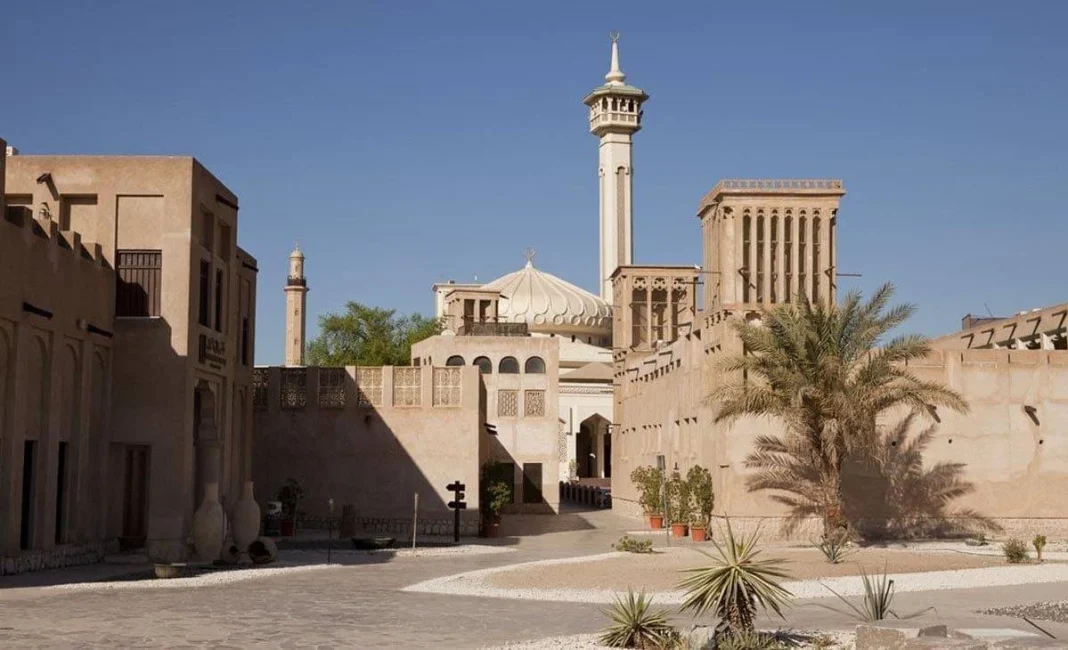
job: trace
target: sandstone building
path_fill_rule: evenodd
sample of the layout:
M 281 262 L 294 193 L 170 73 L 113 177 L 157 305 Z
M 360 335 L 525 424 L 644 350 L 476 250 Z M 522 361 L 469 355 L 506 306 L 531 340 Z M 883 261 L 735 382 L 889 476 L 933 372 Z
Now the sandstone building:
M 150 557 L 164 562 L 184 559 L 193 514 L 206 483 L 216 482 L 231 504 L 250 473 L 251 431 L 251 379 L 255 329 L 256 261 L 237 246 L 238 198 L 192 157 L 24 155 L 11 151 L 2 161 L 0 263 L 6 280 L 0 286 L 0 552 L 13 571 L 98 557 L 107 544 L 146 548 Z

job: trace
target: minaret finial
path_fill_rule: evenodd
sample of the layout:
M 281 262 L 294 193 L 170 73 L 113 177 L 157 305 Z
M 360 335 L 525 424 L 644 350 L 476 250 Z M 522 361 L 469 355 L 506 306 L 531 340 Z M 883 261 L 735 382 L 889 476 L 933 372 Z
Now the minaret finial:
M 524 249 L 523 253 L 526 259 L 526 267 L 533 267 L 533 262 L 536 255 L 536 249 L 529 247 Z
M 609 34 L 612 40 L 611 61 L 611 65 L 609 73 L 604 77 L 610 84 L 622 84 L 625 80 L 626 76 L 620 68 L 618 50 L 618 45 L 619 33 L 614 31 Z

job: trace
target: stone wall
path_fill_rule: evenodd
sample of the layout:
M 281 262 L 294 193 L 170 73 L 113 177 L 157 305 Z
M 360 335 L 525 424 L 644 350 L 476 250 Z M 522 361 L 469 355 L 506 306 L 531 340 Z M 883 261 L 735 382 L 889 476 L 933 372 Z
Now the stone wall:
M 41 570 L 54 569 L 101 562 L 109 550 L 103 542 L 93 542 L 82 544 L 72 544 L 41 551 L 28 551 L 17 557 L 8 557 L 0 558 L 0 576 L 14 575 Z

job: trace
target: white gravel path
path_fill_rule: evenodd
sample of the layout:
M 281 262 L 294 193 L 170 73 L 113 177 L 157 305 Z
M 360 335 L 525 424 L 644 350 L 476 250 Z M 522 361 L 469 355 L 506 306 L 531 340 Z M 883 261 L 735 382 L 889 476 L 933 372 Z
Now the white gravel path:
M 575 563 L 585 563 L 625 555 L 625 553 L 613 552 L 587 556 L 525 563 L 468 572 L 433 579 L 407 586 L 405 591 L 530 600 L 595 603 L 611 603 L 618 592 L 604 589 L 518 589 L 497 587 L 488 584 L 488 578 L 494 574 L 540 566 Z M 897 592 L 915 592 L 1057 582 L 1068 582 L 1068 564 L 1044 564 L 1040 565 L 1009 565 L 997 567 L 901 574 L 892 574 Z M 843 577 L 785 582 L 783 586 L 797 598 L 834 597 L 828 587 L 844 596 L 863 595 L 862 579 L 858 576 Z M 681 590 L 649 593 L 660 604 L 680 604 L 684 599 Z
M 44 587 L 51 590 L 84 591 L 131 590 L 185 588 L 227 585 L 250 580 L 289 574 L 343 568 L 341 564 L 316 564 L 314 565 L 291 566 L 264 568 L 232 569 L 215 571 L 197 576 L 167 579 L 121 580 L 93 582 L 71 583 Z

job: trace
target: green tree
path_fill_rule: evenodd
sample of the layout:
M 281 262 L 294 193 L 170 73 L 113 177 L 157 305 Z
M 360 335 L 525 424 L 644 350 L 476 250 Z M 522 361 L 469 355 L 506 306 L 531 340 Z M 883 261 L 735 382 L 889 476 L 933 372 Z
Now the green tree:
M 417 342 L 442 332 L 442 325 L 439 319 L 425 317 L 419 314 L 399 315 L 393 310 L 367 306 L 350 300 L 346 305 L 344 313 L 330 313 L 319 317 L 320 332 L 318 337 L 309 342 L 307 351 L 308 365 L 333 366 L 363 365 L 368 366 L 391 365 L 410 365 L 411 346 Z
M 875 421 L 880 415 L 897 408 L 929 418 L 937 418 L 935 407 L 943 406 L 963 413 L 968 408 L 961 395 L 938 383 L 913 377 L 906 364 L 929 353 L 929 341 L 920 335 L 900 335 L 883 342 L 888 333 L 915 313 L 912 304 L 887 307 L 894 288 L 886 283 L 865 302 L 858 292 L 850 292 L 839 305 L 812 304 L 803 294 L 793 304 L 781 304 L 763 312 L 760 323 L 740 322 L 735 326 L 743 344 L 743 353 L 729 358 L 723 367 L 736 373 L 713 391 L 709 398 L 717 408 L 716 422 L 730 422 L 746 416 L 774 416 L 786 425 L 782 436 L 758 436 L 755 449 L 746 459 L 746 467 L 756 470 L 747 483 L 750 490 L 773 490 L 773 499 L 790 507 L 793 524 L 810 515 L 823 517 L 826 534 L 849 525 L 842 494 L 843 465 L 851 455 L 870 453 L 873 442 L 879 439 Z

